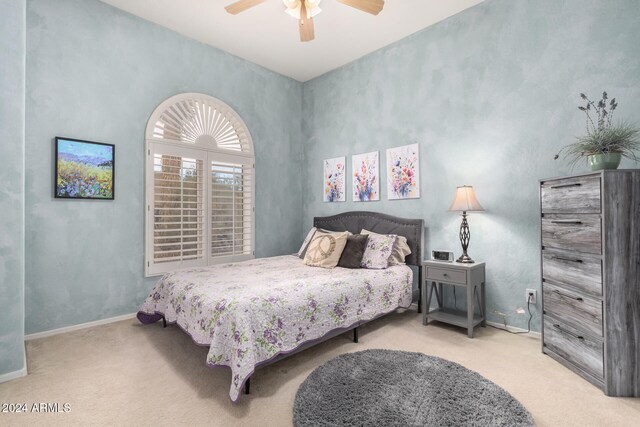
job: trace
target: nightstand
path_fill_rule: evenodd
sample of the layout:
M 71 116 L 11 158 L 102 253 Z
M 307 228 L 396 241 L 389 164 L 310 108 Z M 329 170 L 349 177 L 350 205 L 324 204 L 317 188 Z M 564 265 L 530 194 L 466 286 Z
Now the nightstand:
M 486 326 L 485 270 L 485 263 L 466 264 L 454 262 L 430 261 L 423 261 L 422 265 L 423 271 L 423 283 L 421 283 L 423 324 L 427 325 L 429 321 L 434 320 L 466 328 L 469 338 L 473 338 L 474 329 L 477 325 Z M 445 308 L 443 297 L 443 284 L 459 287 L 466 288 L 467 312 Z M 434 291 L 438 307 L 433 309 L 430 307 Z M 479 315 L 474 314 L 474 310 L 476 299 L 479 307 Z

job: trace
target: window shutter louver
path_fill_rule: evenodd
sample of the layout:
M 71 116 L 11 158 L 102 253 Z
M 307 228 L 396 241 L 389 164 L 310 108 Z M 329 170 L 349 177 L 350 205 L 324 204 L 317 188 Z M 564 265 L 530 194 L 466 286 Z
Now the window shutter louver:
M 204 175 L 203 160 L 184 158 L 170 155 L 154 154 L 154 202 L 153 206 L 154 230 L 154 246 L 153 255 L 155 263 L 171 262 L 200 259 L 204 258 Z
M 233 256 L 252 255 L 252 217 L 253 169 L 251 164 L 215 162 L 211 163 L 211 257 Z

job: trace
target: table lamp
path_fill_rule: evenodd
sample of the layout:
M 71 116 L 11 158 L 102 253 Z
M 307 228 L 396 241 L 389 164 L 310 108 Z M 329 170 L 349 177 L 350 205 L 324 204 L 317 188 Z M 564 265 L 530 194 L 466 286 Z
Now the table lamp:
M 456 261 L 460 263 L 474 263 L 474 261 L 468 256 L 467 251 L 470 239 L 470 232 L 466 216 L 468 212 L 483 212 L 484 210 L 477 200 L 473 187 L 464 185 L 457 187 L 454 199 L 452 204 L 448 211 L 453 212 L 462 212 L 462 221 L 459 235 L 463 251 L 462 255 Z

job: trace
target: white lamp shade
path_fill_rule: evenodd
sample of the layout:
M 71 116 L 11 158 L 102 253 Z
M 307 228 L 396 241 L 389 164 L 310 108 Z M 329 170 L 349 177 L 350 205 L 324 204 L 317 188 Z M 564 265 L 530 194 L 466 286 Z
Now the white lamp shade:
M 284 12 L 299 20 L 301 17 L 301 0 L 283 0 L 283 2 L 287 8 Z M 320 0 L 306 0 L 307 19 L 313 17 L 322 11 L 319 6 Z
M 458 186 L 453 201 L 449 211 L 459 212 L 457 211 L 476 212 L 483 212 L 484 210 L 477 200 L 473 187 L 469 186 Z

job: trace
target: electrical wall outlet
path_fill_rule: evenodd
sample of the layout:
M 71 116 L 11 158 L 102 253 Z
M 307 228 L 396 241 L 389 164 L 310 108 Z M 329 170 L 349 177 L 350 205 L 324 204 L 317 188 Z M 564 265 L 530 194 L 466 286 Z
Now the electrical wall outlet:
M 526 289 L 526 292 L 525 301 L 535 305 L 537 302 L 537 290 L 533 289 Z

